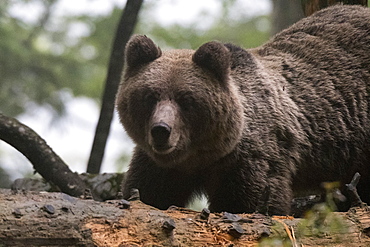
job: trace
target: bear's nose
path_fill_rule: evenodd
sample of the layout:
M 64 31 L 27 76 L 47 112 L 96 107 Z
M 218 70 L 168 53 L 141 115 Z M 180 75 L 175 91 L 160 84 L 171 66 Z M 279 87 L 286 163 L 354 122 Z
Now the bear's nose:
M 167 124 L 163 122 L 160 122 L 153 125 L 151 129 L 151 133 L 153 140 L 154 148 L 158 150 L 165 150 L 171 147 L 168 146 L 168 140 L 170 136 L 171 132 L 171 127 Z

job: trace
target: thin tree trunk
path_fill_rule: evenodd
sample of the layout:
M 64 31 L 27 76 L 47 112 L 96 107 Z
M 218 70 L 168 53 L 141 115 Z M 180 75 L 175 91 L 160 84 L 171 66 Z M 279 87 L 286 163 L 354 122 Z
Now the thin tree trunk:
M 302 7 L 304 11 L 305 16 L 308 16 L 321 9 L 328 7 L 328 6 L 340 3 L 351 5 L 360 5 L 367 6 L 368 4 L 368 0 L 301 0 Z
M 96 174 L 100 172 L 101 164 L 104 156 L 105 148 L 110 129 L 110 127 L 114 112 L 114 106 L 115 96 L 118 89 L 124 62 L 124 48 L 126 44 L 133 32 L 143 0 L 128 0 L 118 25 L 111 53 L 108 71 L 106 79 L 104 93 L 102 99 L 102 105 L 100 115 L 98 122 L 87 168 L 88 173 Z
M 272 25 L 271 35 L 274 35 L 284 29 L 296 22 L 304 17 L 301 4 L 299 0 L 273 0 Z

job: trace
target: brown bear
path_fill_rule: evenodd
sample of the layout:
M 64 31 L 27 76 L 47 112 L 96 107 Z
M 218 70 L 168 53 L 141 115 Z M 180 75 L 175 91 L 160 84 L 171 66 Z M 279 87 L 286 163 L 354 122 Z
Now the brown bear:
M 147 36 L 134 35 L 126 46 L 126 67 L 116 100 L 116 105 L 122 124 L 136 145 L 123 190 L 125 198 L 129 197 L 132 189 L 137 187 L 143 202 L 164 210 L 172 205 L 184 207 L 195 194 L 206 193 L 211 211 L 226 211 L 234 213 L 254 212 L 268 190 L 267 204 L 269 214 L 289 214 L 292 196 L 318 190 L 322 181 L 340 181 L 347 184 L 356 171 L 363 175 L 357 189 L 365 202 L 370 201 L 370 11 L 364 7 L 342 6 L 333 6 L 318 12 L 310 17 L 304 19 L 273 37 L 271 41 L 260 47 L 246 50 L 231 44 L 223 44 L 215 41 L 204 44 L 196 50 L 178 50 L 162 51 Z

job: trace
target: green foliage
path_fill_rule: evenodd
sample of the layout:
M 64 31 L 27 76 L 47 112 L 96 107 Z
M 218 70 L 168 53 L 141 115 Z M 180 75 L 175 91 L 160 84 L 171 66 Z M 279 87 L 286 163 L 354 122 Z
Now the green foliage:
M 23 112 L 31 105 L 48 105 L 58 115 L 64 112 L 64 104 L 63 91 L 67 91 L 76 96 L 84 95 L 98 100 L 101 95 L 110 53 L 110 47 L 122 9 L 117 7 L 107 15 L 82 14 L 78 16 L 71 15 L 55 16 L 55 8 L 59 2 L 58 0 L 49 1 L 33 0 L 0 1 L 0 71 L 1 76 L 0 91 L 0 111 L 6 115 L 15 116 Z M 251 18 L 243 17 L 235 19 L 233 11 L 236 7 L 236 1 L 222 1 L 223 5 L 222 15 L 216 18 L 207 13 L 201 15 L 189 25 L 174 24 L 167 26 L 160 25 L 151 11 L 156 2 L 149 2 L 144 5 L 139 25 L 136 32 L 146 34 L 154 39 L 164 48 L 198 48 L 202 43 L 212 40 L 235 43 L 245 47 L 253 47 L 259 45 L 268 38 L 268 18 L 264 16 Z M 18 6 L 29 6 L 36 3 L 41 7 L 42 11 L 36 21 L 27 21 L 23 18 L 14 14 L 11 10 Z M 210 25 L 206 30 L 199 25 L 203 19 L 212 20 Z
M 255 16 L 253 17 L 241 15 L 238 19 L 232 18 L 233 14 L 229 12 L 231 8 L 236 8 L 235 1 L 223 1 L 223 14 L 216 18 L 207 13 L 202 14 L 190 24 L 183 25 L 177 24 L 173 24 L 165 26 L 159 24 L 150 14 L 145 13 L 151 9 L 144 9 L 145 14 L 142 14 L 143 17 L 137 28 L 137 33 L 141 33 L 150 36 L 160 47 L 180 49 L 196 49 L 205 42 L 216 40 L 223 42 L 230 42 L 245 48 L 250 48 L 258 46 L 268 40 L 270 29 L 270 16 Z M 211 24 L 206 29 L 201 25 L 203 20 L 212 20 Z
M 335 215 L 329 206 L 325 203 L 321 203 L 314 206 L 314 208 L 307 213 L 305 218 L 299 226 L 298 232 L 300 236 L 314 236 L 318 237 L 328 235 L 339 236 L 347 231 L 348 227 L 344 223 L 344 219 L 339 216 Z
M 27 22 L 19 17 L 14 17 L 10 12 L 13 5 L 21 3 L 26 4 L 37 1 L 2 1 L 0 5 L 0 51 L 0 71 L 1 75 L 0 94 L 0 111 L 9 116 L 15 116 L 26 110 L 30 103 L 41 105 L 48 105 L 59 114 L 64 112 L 63 94 L 59 93 L 66 89 L 76 95 L 84 95 L 95 98 L 100 97 L 109 53 L 109 48 L 117 20 L 108 16 L 61 16 L 57 26 L 52 26 L 49 22 L 52 18 L 55 1 L 42 1 L 44 12 L 37 23 Z M 77 24 L 86 28 L 87 37 L 71 37 L 71 31 Z
M 330 182 L 322 184 L 326 192 L 326 198 L 325 202 L 316 204 L 313 208 L 306 213 L 304 219 L 301 219 L 295 228 L 286 229 L 290 227 L 280 219 L 274 219 L 275 224 L 271 227 L 271 236 L 264 238 L 262 238 L 258 246 L 268 247 L 269 246 L 279 246 L 283 247 L 288 246 L 300 246 L 298 243 L 306 237 L 315 237 L 317 238 L 329 236 L 338 243 L 342 241 L 341 236 L 348 232 L 348 226 L 342 216 L 333 213 L 336 211 L 336 205 L 334 200 L 337 196 L 336 191 L 339 186 L 339 182 Z M 292 236 L 288 236 L 288 231 Z
M 289 247 L 293 246 L 291 242 L 288 237 L 280 238 L 281 237 L 277 237 L 273 238 L 264 238 L 258 245 L 258 247 Z
M 305 219 L 301 221 L 298 232 L 300 236 L 314 236 L 318 237 L 329 234 L 340 237 L 340 234 L 346 233 L 348 228 L 345 224 L 343 218 L 339 216 L 332 213 L 337 210 L 334 198 L 335 193 L 339 186 L 339 182 L 329 182 L 327 183 L 323 183 L 323 187 L 325 188 L 326 192 L 326 198 L 325 202 L 317 204 L 310 210 L 306 212 Z
M 262 31 L 257 29 L 258 23 L 268 23 L 268 18 L 264 16 L 260 16 L 244 22 L 216 24 L 206 31 L 207 32 L 197 29 L 194 25 L 186 26 L 181 26 L 176 24 L 166 27 L 155 25 L 152 27 L 149 35 L 161 46 L 170 48 L 195 49 L 204 43 L 213 40 L 217 40 L 223 42 L 230 42 L 247 48 L 251 47 L 255 47 L 267 40 L 269 36 L 267 31 Z

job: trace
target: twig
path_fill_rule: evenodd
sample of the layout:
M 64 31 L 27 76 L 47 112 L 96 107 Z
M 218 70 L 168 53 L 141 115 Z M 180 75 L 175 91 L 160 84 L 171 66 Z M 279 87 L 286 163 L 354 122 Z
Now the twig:
M 291 242 L 293 247 L 298 247 L 298 245 L 294 235 L 293 228 L 290 230 L 287 224 L 282 221 L 282 220 L 277 217 L 272 217 L 272 219 L 280 223 L 284 226 L 286 232 Z
M 363 203 L 359 195 L 358 194 L 357 189 L 356 187 L 360 179 L 361 175 L 357 172 L 356 172 L 351 181 L 349 184 L 346 184 L 346 187 L 349 193 L 349 194 L 351 201 L 351 205 L 352 207 L 361 206 Z

